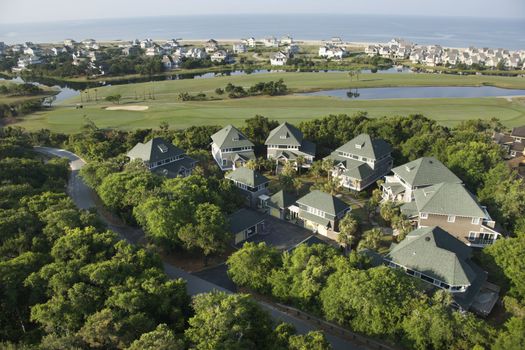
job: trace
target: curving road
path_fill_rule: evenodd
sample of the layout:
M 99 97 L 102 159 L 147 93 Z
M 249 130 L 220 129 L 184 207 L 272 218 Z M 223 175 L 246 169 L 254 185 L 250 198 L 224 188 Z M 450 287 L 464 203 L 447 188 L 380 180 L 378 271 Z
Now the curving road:
M 71 169 L 68 184 L 67 192 L 78 208 L 83 209 L 96 208 L 101 215 L 100 216 L 109 229 L 119 234 L 121 238 L 133 244 L 137 244 L 144 239 L 144 233 L 142 230 L 123 225 L 116 225 L 110 222 L 103 214 L 104 210 L 101 204 L 97 200 L 97 196 L 95 192 L 84 183 L 79 175 L 79 171 L 86 163 L 84 160 L 75 154 L 66 150 L 46 147 L 35 147 L 36 151 L 43 154 L 65 158 L 69 160 Z M 164 262 L 164 269 L 166 274 L 172 279 L 183 278 L 187 283 L 187 289 L 190 296 L 215 290 L 222 291 L 228 293 L 232 292 L 189 273 L 170 264 Z M 281 311 L 269 304 L 261 301 L 257 301 L 272 317 L 277 322 L 283 321 L 293 324 L 299 333 L 306 333 L 310 331 L 319 329 L 309 322 Z M 354 342 L 325 332 L 327 338 L 331 344 L 334 350 L 360 350 L 369 348 L 362 344 Z

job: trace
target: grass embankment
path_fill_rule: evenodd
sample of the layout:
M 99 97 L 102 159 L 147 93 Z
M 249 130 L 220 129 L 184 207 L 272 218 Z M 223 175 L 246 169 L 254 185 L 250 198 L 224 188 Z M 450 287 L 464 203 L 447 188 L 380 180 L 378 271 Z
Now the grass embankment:
M 490 85 L 508 88 L 525 88 L 525 78 L 481 76 L 455 76 L 431 74 L 362 74 L 358 80 L 351 81 L 346 73 L 274 73 L 264 74 L 142 83 L 97 88 L 96 95 L 99 101 L 94 101 L 96 92 L 92 89 L 82 97 L 84 109 L 74 109 L 73 105 L 82 101 L 77 96 L 50 111 L 44 111 L 25 117 L 20 125 L 32 130 L 44 128 L 65 132 L 76 132 L 84 122 L 84 115 L 100 126 L 127 129 L 157 127 L 161 121 L 167 121 L 172 127 L 182 128 L 194 125 L 217 124 L 242 124 L 245 119 L 259 114 L 282 121 L 286 120 L 295 123 L 333 113 L 352 113 L 363 110 L 373 117 L 421 113 L 446 125 L 455 125 L 463 120 L 479 118 L 489 119 L 496 117 L 510 127 L 525 123 L 525 100 L 518 98 L 510 100 L 499 98 L 408 99 L 390 100 L 347 100 L 318 96 L 307 96 L 253 97 L 238 99 L 226 99 L 210 101 L 180 102 L 177 97 L 180 92 L 196 93 L 201 91 L 216 99 L 215 88 L 223 87 L 229 82 L 247 87 L 260 81 L 268 81 L 283 78 L 288 87 L 294 91 L 313 91 L 327 89 L 396 86 L 475 86 Z M 103 109 L 110 105 L 102 99 L 111 94 L 122 94 L 122 105 L 148 105 L 148 109 L 144 111 L 112 111 Z M 88 96 L 92 101 L 84 102 Z

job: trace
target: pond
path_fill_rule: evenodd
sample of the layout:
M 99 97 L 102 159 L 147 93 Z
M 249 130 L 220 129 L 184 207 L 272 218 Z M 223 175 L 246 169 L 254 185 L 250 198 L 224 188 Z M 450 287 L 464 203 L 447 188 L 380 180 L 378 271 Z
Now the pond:
M 81 90 L 103 86 L 119 85 L 143 82 L 188 79 L 204 79 L 225 76 L 233 76 L 254 74 L 277 73 L 287 72 L 284 70 L 273 70 L 261 69 L 259 70 L 227 70 L 220 72 L 194 73 L 175 74 L 167 75 L 162 75 L 149 77 L 114 80 L 110 82 L 101 81 L 99 82 L 65 82 L 57 79 L 36 77 L 32 78 L 26 77 L 26 80 L 20 77 L 12 78 L 4 78 L 0 77 L 0 80 L 10 80 L 16 82 L 22 83 L 26 82 L 38 85 L 45 85 L 55 88 L 60 91 L 56 96 L 55 102 L 60 102 L 75 96 L 79 95 Z M 393 67 L 377 71 L 377 73 L 408 73 L 412 72 L 408 67 Z M 340 73 L 346 71 L 332 70 L 323 70 L 319 71 L 308 71 L 318 73 Z M 370 73 L 370 70 L 361 70 L 360 73 Z
M 386 99 L 438 98 L 469 98 L 488 97 L 511 96 L 525 96 L 525 90 L 507 89 L 489 86 L 473 87 L 459 87 L 444 86 L 440 87 L 397 87 L 375 88 L 347 89 L 326 90 L 307 93 L 299 93 L 295 95 L 308 96 L 327 96 L 345 99 L 358 99 L 363 100 Z

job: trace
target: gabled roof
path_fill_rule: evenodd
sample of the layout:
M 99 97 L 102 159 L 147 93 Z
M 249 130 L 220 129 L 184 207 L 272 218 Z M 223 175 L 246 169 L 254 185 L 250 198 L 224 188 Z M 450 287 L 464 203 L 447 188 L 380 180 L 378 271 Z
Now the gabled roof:
M 443 281 L 452 286 L 471 285 L 478 275 L 473 269 L 469 260 L 471 253 L 470 248 L 444 230 L 439 227 L 436 226 L 432 227 L 420 228 L 409 233 L 405 239 L 393 248 L 387 255 L 387 259 L 405 267 L 422 273 L 430 277 Z
M 511 136 L 520 137 L 521 137 L 525 138 L 525 124 L 524 126 L 516 127 L 512 129 Z
M 361 134 L 356 137 L 337 149 L 336 152 L 344 152 L 349 153 L 370 159 L 377 159 L 392 152 L 391 146 L 388 143 L 381 139 L 373 139 L 367 134 Z
M 415 207 L 420 214 L 422 212 L 426 213 L 470 217 L 487 218 L 485 212 L 480 206 L 476 199 L 463 185 L 455 183 L 441 183 L 435 185 L 416 190 L 414 191 L 415 201 Z M 400 210 L 404 211 L 405 204 Z
M 149 141 L 144 144 L 140 142 L 131 149 L 126 155 L 132 160 L 136 159 L 140 159 L 145 162 L 149 162 L 151 163 L 168 158 L 178 156 L 186 153 L 181 149 L 175 146 L 170 142 L 167 141 L 160 137 L 156 137 Z
M 258 172 L 258 171 L 243 167 L 240 167 L 225 175 L 225 178 L 244 184 L 251 187 L 256 187 L 262 184 L 269 182 L 268 178 Z
M 284 145 L 301 146 L 303 139 L 303 135 L 301 131 L 296 127 L 286 122 L 284 122 L 275 128 L 270 132 L 268 137 L 265 142 L 265 145 Z
M 253 210 L 245 209 L 243 208 L 234 213 L 229 216 L 230 232 L 234 234 L 238 233 L 251 227 L 265 220 L 265 218 L 263 214 L 259 212 Z
M 333 160 L 335 165 L 344 168 L 343 175 L 359 180 L 367 179 L 374 171 L 367 163 L 353 159 L 340 156 L 336 150 L 326 158 Z
M 324 212 L 334 216 L 345 210 L 346 210 L 350 207 L 346 203 L 332 195 L 328 193 L 317 190 L 314 190 L 297 200 L 297 203 L 318 209 Z
M 245 135 L 232 125 L 228 125 L 211 136 L 214 143 L 220 148 L 226 148 L 249 147 L 253 147 L 254 145 Z
M 463 183 L 457 176 L 438 160 L 433 157 L 423 157 L 392 169 L 392 172 L 396 174 L 409 184 L 412 187 L 417 187 L 428 186 L 444 182 L 453 183 Z
M 284 208 L 286 208 L 295 203 L 297 198 L 295 195 L 289 192 L 282 190 L 278 192 L 271 196 L 267 203 L 270 206 L 277 209 Z

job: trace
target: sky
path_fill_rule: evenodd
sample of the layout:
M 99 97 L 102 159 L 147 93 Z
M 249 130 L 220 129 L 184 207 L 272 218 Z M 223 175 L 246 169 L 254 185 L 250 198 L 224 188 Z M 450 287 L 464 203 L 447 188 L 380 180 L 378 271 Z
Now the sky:
M 186 0 L 91 0 L 87 1 L 69 0 L 0 0 L 0 23 L 47 22 L 69 20 L 100 19 L 105 18 L 122 18 L 152 16 L 254 13 L 326 13 L 349 14 L 406 15 L 450 16 L 513 18 L 525 18 L 525 0 L 499 0 L 495 1 L 481 0 L 323 0 Z

